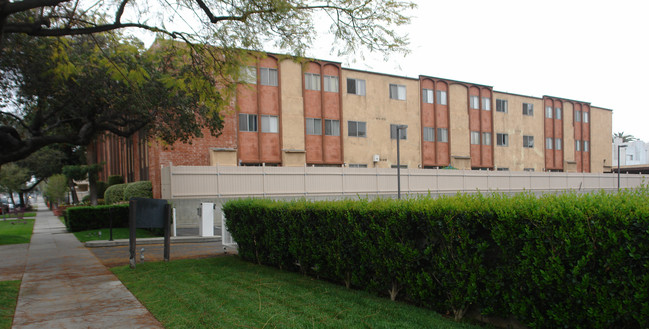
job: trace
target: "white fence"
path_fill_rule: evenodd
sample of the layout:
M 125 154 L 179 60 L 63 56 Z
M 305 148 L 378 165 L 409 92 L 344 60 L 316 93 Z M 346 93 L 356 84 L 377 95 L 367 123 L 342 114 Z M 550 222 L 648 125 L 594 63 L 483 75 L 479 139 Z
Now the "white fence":
M 340 168 L 320 167 L 229 167 L 207 166 L 173 166 L 162 168 L 162 199 L 231 198 L 243 197 L 324 196 L 367 195 L 397 195 L 397 169 Z M 618 174 L 558 173 L 532 172 L 481 171 L 418 169 L 401 169 L 401 194 L 450 194 L 458 192 L 492 191 L 509 192 L 531 191 L 536 192 L 548 192 L 568 190 L 590 191 L 595 190 L 616 190 Z M 645 175 L 621 174 L 621 188 L 639 186 L 645 182 Z

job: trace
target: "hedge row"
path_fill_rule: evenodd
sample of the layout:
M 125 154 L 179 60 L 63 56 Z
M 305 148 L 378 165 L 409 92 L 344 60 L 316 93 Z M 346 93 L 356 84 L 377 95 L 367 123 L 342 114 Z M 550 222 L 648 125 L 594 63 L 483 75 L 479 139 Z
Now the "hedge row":
M 65 223 L 69 232 L 76 232 L 80 231 L 104 228 L 109 228 L 111 216 L 113 221 L 113 227 L 128 227 L 129 211 L 129 204 L 119 204 L 121 205 L 99 206 L 87 206 L 67 208 L 65 214 Z
M 124 184 L 120 184 L 112 185 L 105 190 L 104 196 L 106 204 L 112 204 L 117 203 L 123 201 L 127 201 L 134 197 L 152 198 L 152 183 L 149 181 L 141 181 Z
M 536 196 L 527 193 L 511 197 L 500 195 L 466 195 L 398 201 L 394 200 L 310 202 L 306 201 L 283 202 L 250 199 L 231 201 L 224 205 L 228 229 L 239 246 L 239 255 L 246 260 L 307 274 L 416 303 L 460 318 L 470 309 L 489 315 L 514 318 L 532 328 L 649 328 L 649 190 L 644 188 L 613 194 L 602 193 L 582 195 L 571 194 Z

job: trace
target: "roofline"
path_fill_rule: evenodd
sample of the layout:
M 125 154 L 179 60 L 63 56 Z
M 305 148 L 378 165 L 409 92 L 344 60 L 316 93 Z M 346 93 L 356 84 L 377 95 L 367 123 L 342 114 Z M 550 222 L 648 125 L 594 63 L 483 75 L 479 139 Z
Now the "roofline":
M 402 76 L 394 74 L 390 74 L 372 71 L 369 71 L 351 68 L 346 67 L 342 67 L 342 69 L 349 71 L 359 72 L 362 73 L 379 75 L 404 79 L 419 81 L 419 78 L 408 77 L 406 76 Z
M 541 97 L 526 95 L 514 93 L 501 91 L 495 90 L 493 90 L 493 92 L 498 93 L 512 95 L 522 97 L 533 98 L 538 100 L 542 100 L 543 98 Z
M 471 82 L 467 82 L 458 80 L 444 78 L 431 76 L 425 75 L 421 75 L 420 73 L 419 77 L 422 78 L 431 78 L 436 79 L 453 82 L 457 83 L 473 85 L 476 86 L 487 87 L 493 90 L 493 86 L 475 83 Z

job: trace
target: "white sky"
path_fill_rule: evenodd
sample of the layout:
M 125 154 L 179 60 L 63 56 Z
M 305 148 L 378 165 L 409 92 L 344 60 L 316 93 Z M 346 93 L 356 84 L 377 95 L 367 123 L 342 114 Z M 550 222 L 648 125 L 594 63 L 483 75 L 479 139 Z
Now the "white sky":
M 412 23 L 398 30 L 409 35 L 411 53 L 405 57 L 395 54 L 386 62 L 381 55 L 365 54 L 365 60 L 358 55 L 350 55 L 341 59 L 331 52 L 331 38 L 320 36 L 316 45 L 306 54 L 315 58 L 342 62 L 344 67 L 412 77 L 427 75 L 493 86 L 495 90 L 538 97 L 548 95 L 589 102 L 593 105 L 613 110 L 613 133 L 622 131 L 649 142 L 649 101 L 643 99 L 649 96 L 649 0 L 620 0 L 615 2 L 599 0 L 442 0 L 412 0 L 420 6 L 412 14 Z M 272 52 L 287 53 L 279 49 L 265 49 Z
M 405 57 L 395 56 L 385 63 L 380 55 L 373 60 L 350 57 L 345 59 L 337 58 L 324 47 L 318 47 L 309 54 L 317 58 L 342 61 L 344 66 L 359 69 L 415 77 L 421 74 L 493 86 L 495 90 L 539 97 L 548 95 L 589 102 L 593 105 L 613 110 L 613 132 L 622 131 L 649 142 L 649 102 L 643 99 L 649 96 L 649 0 L 620 0 L 615 2 L 596 0 L 547 0 L 539 1 L 517 0 L 414 0 L 419 6 L 410 25 L 402 29 L 409 34 L 411 54 Z M 475 58 L 482 58 L 486 65 L 481 64 Z

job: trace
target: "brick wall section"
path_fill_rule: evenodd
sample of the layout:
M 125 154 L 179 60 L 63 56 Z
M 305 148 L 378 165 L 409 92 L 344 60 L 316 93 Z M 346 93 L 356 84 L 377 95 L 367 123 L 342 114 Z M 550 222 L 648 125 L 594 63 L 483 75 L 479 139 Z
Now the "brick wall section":
M 149 174 L 153 187 L 153 198 L 161 198 L 161 166 L 168 166 L 172 164 L 175 166 L 210 166 L 210 148 L 237 148 L 237 122 L 235 114 L 233 110 L 224 117 L 225 123 L 221 135 L 217 137 L 212 136 L 208 130 L 203 130 L 203 137 L 194 139 L 189 143 L 182 143 L 178 142 L 165 148 L 159 143 L 154 141 L 150 141 L 149 150 L 149 157 L 150 161 Z

